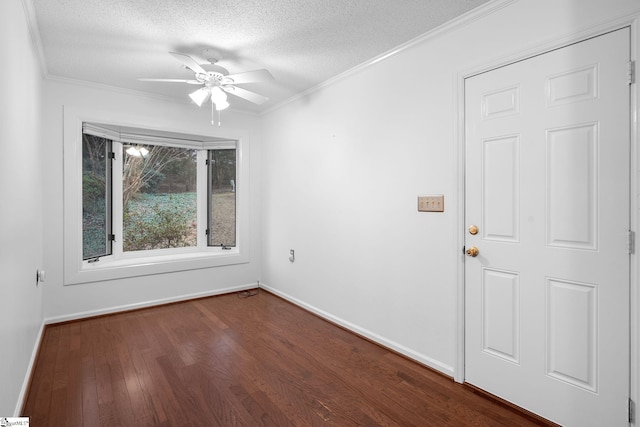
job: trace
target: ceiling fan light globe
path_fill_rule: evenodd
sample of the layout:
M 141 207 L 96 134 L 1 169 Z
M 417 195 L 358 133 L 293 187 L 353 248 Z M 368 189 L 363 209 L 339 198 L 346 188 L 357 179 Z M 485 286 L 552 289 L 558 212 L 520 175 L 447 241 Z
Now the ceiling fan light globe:
M 210 95 L 210 91 L 207 87 L 203 87 L 189 94 L 189 96 L 195 104 L 199 106 L 200 107 L 208 99 Z
M 225 100 L 222 101 L 213 103 L 215 104 L 215 107 L 218 112 L 219 111 L 223 110 L 229 107 L 231 105 Z
M 211 89 L 211 96 L 212 102 L 216 103 L 216 104 L 227 101 L 227 96 L 226 94 L 220 87 L 216 86 Z

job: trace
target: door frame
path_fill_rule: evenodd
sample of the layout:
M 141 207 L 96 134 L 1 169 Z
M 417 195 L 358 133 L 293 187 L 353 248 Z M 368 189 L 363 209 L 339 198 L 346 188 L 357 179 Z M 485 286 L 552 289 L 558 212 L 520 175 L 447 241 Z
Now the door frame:
M 462 70 L 455 75 L 455 102 L 457 109 L 455 128 L 456 140 L 454 147 L 454 162 L 457 166 L 455 171 L 454 182 L 457 195 L 457 211 L 456 226 L 453 234 L 454 246 L 456 287 L 455 288 L 455 326 L 456 334 L 454 354 L 454 381 L 461 383 L 465 382 L 465 257 L 462 249 L 465 244 L 465 120 L 464 110 L 465 102 L 465 80 L 476 75 L 539 55 L 629 26 L 631 35 L 630 45 L 631 49 L 630 54 L 631 60 L 637 63 L 640 56 L 640 39 L 639 26 L 640 14 L 634 14 L 610 21 L 564 37 L 551 40 L 529 49 L 517 52 Z M 638 254 L 640 247 L 640 231 L 637 226 L 640 222 L 640 196 L 638 192 L 640 188 L 639 150 L 637 146 L 639 133 L 638 126 L 638 101 L 640 97 L 640 85 L 637 80 L 640 73 L 640 65 L 636 69 L 636 82 L 631 86 L 630 101 L 631 126 L 630 133 L 630 227 L 636 234 L 636 248 L 630 259 L 630 365 L 629 369 L 630 397 L 639 408 L 640 384 L 640 285 L 639 281 L 640 261 Z

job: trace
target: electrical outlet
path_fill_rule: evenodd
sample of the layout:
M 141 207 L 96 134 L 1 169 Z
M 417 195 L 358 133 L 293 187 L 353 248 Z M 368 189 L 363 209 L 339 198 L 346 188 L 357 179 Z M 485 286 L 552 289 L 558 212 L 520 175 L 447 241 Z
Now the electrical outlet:
M 45 271 L 43 270 L 37 269 L 36 272 L 36 286 L 40 285 L 38 284 L 45 281 L 45 276 L 46 278 Z
M 444 212 L 444 195 L 430 195 L 426 196 L 418 196 L 418 212 Z

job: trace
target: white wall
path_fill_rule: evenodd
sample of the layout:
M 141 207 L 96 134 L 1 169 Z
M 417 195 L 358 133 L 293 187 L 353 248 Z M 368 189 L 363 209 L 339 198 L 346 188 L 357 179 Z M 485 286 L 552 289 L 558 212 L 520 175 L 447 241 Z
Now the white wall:
M 227 110 L 222 113 L 222 125 L 227 129 L 238 129 L 249 134 L 250 170 L 250 234 L 249 263 L 237 265 L 153 275 L 67 286 L 63 282 L 63 106 L 78 109 L 97 109 L 122 116 L 130 117 L 134 120 L 140 118 L 158 128 L 186 130 L 195 134 L 211 130 L 209 108 L 200 109 L 186 102 L 183 104 L 131 93 L 86 85 L 74 84 L 57 80 L 49 80 L 45 82 L 43 132 L 45 139 L 42 153 L 46 160 L 43 170 L 46 177 L 44 196 L 46 211 L 44 219 L 44 263 L 47 270 L 47 282 L 45 286 L 45 317 L 47 322 L 63 320 L 180 299 L 191 296 L 205 295 L 255 285 L 260 278 L 259 183 L 260 136 L 256 129 L 257 118 L 250 114 L 240 114 Z
M 2 307 L 0 318 L 0 341 L 2 348 L 0 359 L 0 416 L 14 416 L 19 410 L 19 400 L 42 323 L 42 286 L 36 287 L 36 270 L 42 267 L 42 195 L 40 112 L 42 82 L 39 64 L 32 43 L 25 12 L 21 0 L 3 0 L 0 4 L 0 55 L 3 64 L 0 68 L 0 183 L 0 300 Z
M 458 79 L 464 72 L 564 38 L 638 10 L 638 0 L 543 0 L 510 2 L 486 16 L 426 39 L 399 53 L 345 77 L 263 116 L 263 282 L 276 292 L 444 372 L 453 376 L 456 363 L 456 289 L 461 248 L 456 239 L 461 202 L 458 198 Z M 422 194 L 445 194 L 445 213 L 418 213 L 416 197 Z M 296 262 L 288 262 L 289 248 L 296 250 Z

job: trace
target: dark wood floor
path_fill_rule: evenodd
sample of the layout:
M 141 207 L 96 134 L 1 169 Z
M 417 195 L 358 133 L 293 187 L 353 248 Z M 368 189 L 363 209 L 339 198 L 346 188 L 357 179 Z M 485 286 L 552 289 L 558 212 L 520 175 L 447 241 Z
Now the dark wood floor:
M 29 416 L 32 426 L 268 426 L 523 426 L 540 425 L 510 409 L 485 398 L 443 376 L 352 334 L 266 292 L 246 298 L 233 294 L 196 300 L 47 327 L 22 415 Z

